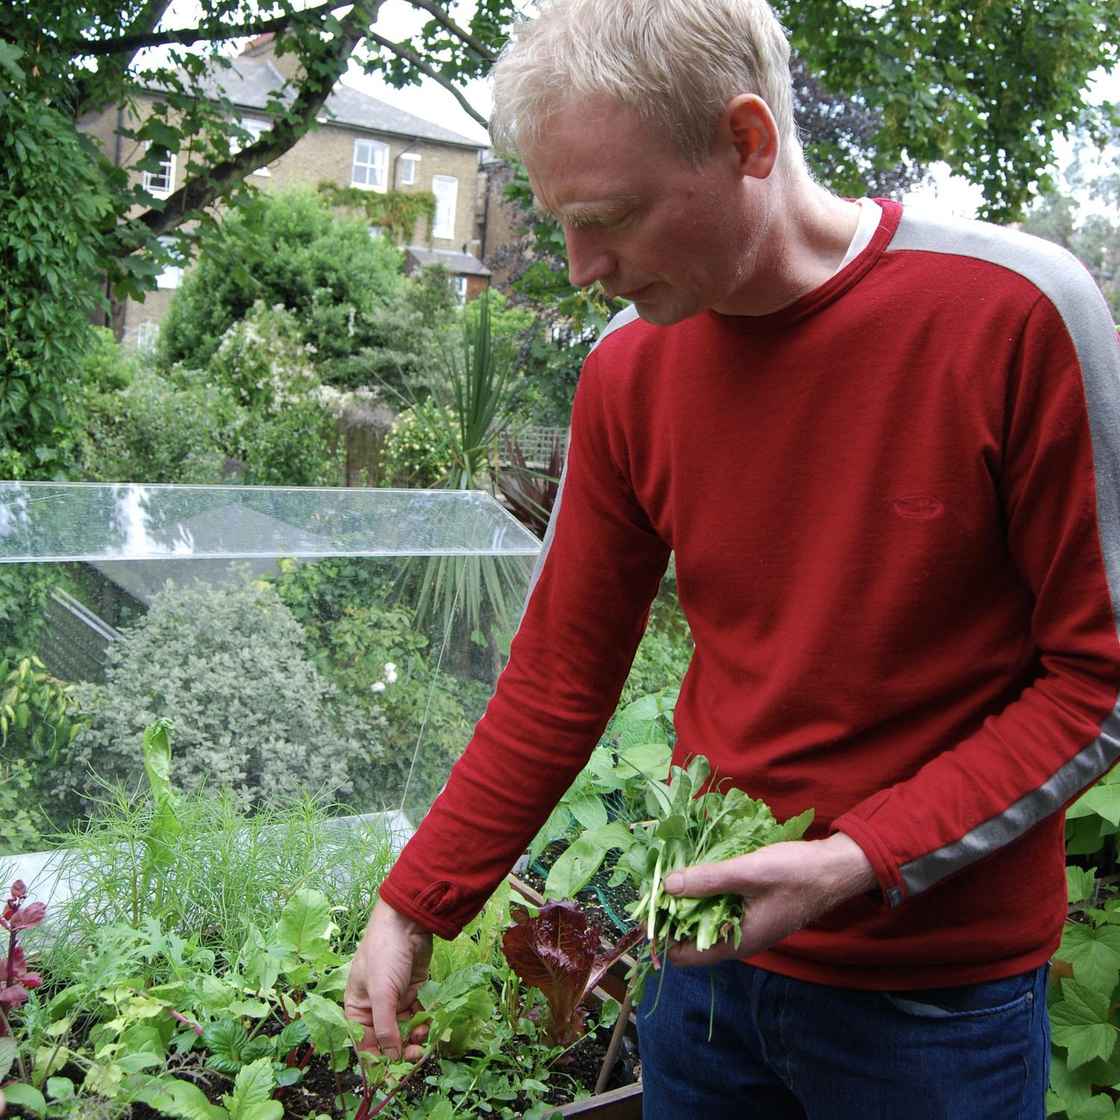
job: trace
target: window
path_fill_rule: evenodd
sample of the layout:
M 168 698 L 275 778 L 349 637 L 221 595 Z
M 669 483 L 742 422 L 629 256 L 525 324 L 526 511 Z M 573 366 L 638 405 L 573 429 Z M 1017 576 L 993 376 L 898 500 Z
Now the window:
M 181 284 L 183 269 L 180 264 L 169 264 L 157 277 L 157 289 L 177 289 Z M 175 239 L 162 237 L 158 240 L 165 249 L 172 248 Z
M 454 234 L 458 182 L 454 177 L 439 175 L 434 175 L 432 182 L 432 186 L 436 201 L 436 210 L 433 225 L 433 237 L 453 240 Z
M 355 187 L 382 191 L 386 190 L 386 171 L 388 159 L 388 145 L 377 141 L 360 139 L 354 141 L 351 185 Z
M 158 342 L 159 330 L 158 323 L 151 321 L 143 321 L 135 328 L 134 337 L 137 349 L 148 352 L 154 350 Z
M 457 301 L 460 306 L 465 305 L 467 297 L 468 283 L 468 278 L 464 275 L 457 275 L 453 277 L 453 288 Z
M 145 171 L 143 175 L 142 188 L 157 197 L 166 197 L 174 191 L 176 160 L 175 154 L 162 148 L 155 148 L 160 155 L 159 169 L 155 171 Z M 149 152 L 153 147 L 149 145 Z
M 421 156 L 413 154 L 400 156 L 399 185 L 404 186 L 416 185 L 418 179 L 418 166 Z
M 234 154 L 256 142 L 264 132 L 268 131 L 273 126 L 271 121 L 255 118 L 243 118 L 238 122 L 240 127 L 250 134 L 249 140 L 242 142 L 236 137 L 231 137 L 231 150 Z M 250 174 L 269 177 L 271 173 L 267 165 L 255 169 Z

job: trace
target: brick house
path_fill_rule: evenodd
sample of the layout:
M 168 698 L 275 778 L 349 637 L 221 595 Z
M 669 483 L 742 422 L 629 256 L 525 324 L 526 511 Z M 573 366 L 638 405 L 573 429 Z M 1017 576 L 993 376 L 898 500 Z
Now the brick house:
M 339 82 L 329 97 L 317 125 L 278 159 L 252 173 L 249 180 L 263 189 L 329 180 L 340 186 L 374 190 L 431 191 L 436 199 L 436 213 L 429 240 L 426 220 L 420 219 L 405 250 L 407 272 L 436 263 L 443 264 L 455 278 L 461 298 L 471 298 L 488 285 L 490 274 L 479 259 L 480 155 L 486 146 L 389 105 Z M 240 124 L 252 134 L 270 127 L 265 109 L 270 95 L 280 88 L 295 61 L 289 56 L 275 56 L 272 35 L 262 35 L 251 43 L 228 69 L 213 76 L 211 89 L 222 91 L 241 113 Z M 140 159 L 137 143 L 119 135 L 123 127 L 135 128 L 148 106 L 159 100 L 158 90 L 138 97 L 135 114 L 113 107 L 81 123 L 84 131 L 97 139 L 114 164 L 129 166 Z M 159 324 L 182 277 L 179 269 L 167 269 L 159 278 L 157 291 L 149 292 L 143 302 L 128 301 L 117 309 L 113 326 L 119 338 L 142 342 Z M 171 152 L 157 173 L 143 172 L 145 188 L 158 197 L 168 195 L 183 184 L 184 173 L 177 156 Z

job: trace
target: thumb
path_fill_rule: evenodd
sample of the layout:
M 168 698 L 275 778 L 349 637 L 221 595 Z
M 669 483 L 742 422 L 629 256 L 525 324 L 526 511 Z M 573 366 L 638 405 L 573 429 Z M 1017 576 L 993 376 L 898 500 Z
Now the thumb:
M 727 893 L 739 893 L 738 877 L 729 865 L 732 861 L 722 861 L 714 863 L 700 864 L 671 872 L 664 881 L 664 889 L 671 895 L 700 898 Z

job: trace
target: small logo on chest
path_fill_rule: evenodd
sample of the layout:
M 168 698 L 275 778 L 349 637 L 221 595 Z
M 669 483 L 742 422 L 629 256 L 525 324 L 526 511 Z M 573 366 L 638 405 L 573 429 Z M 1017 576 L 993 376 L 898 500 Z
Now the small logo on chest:
M 934 496 L 926 494 L 912 494 L 891 499 L 890 504 L 894 513 L 903 519 L 919 521 L 927 521 L 936 519 L 944 515 L 944 504 Z

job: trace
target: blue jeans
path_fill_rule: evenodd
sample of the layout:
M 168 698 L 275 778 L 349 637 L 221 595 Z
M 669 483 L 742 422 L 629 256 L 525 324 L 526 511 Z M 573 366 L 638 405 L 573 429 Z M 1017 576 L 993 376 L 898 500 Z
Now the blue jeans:
M 1005 979 L 962 987 L 892 992 L 862 991 L 801 982 L 733 961 L 708 968 L 668 968 L 658 996 L 660 973 L 650 975 L 638 1017 L 644 1120 L 944 1120 L 1044 1120 L 1049 1054 L 1049 1032 L 1045 993 L 1047 967 Z M 715 999 L 712 1039 L 708 1041 L 712 991 Z

